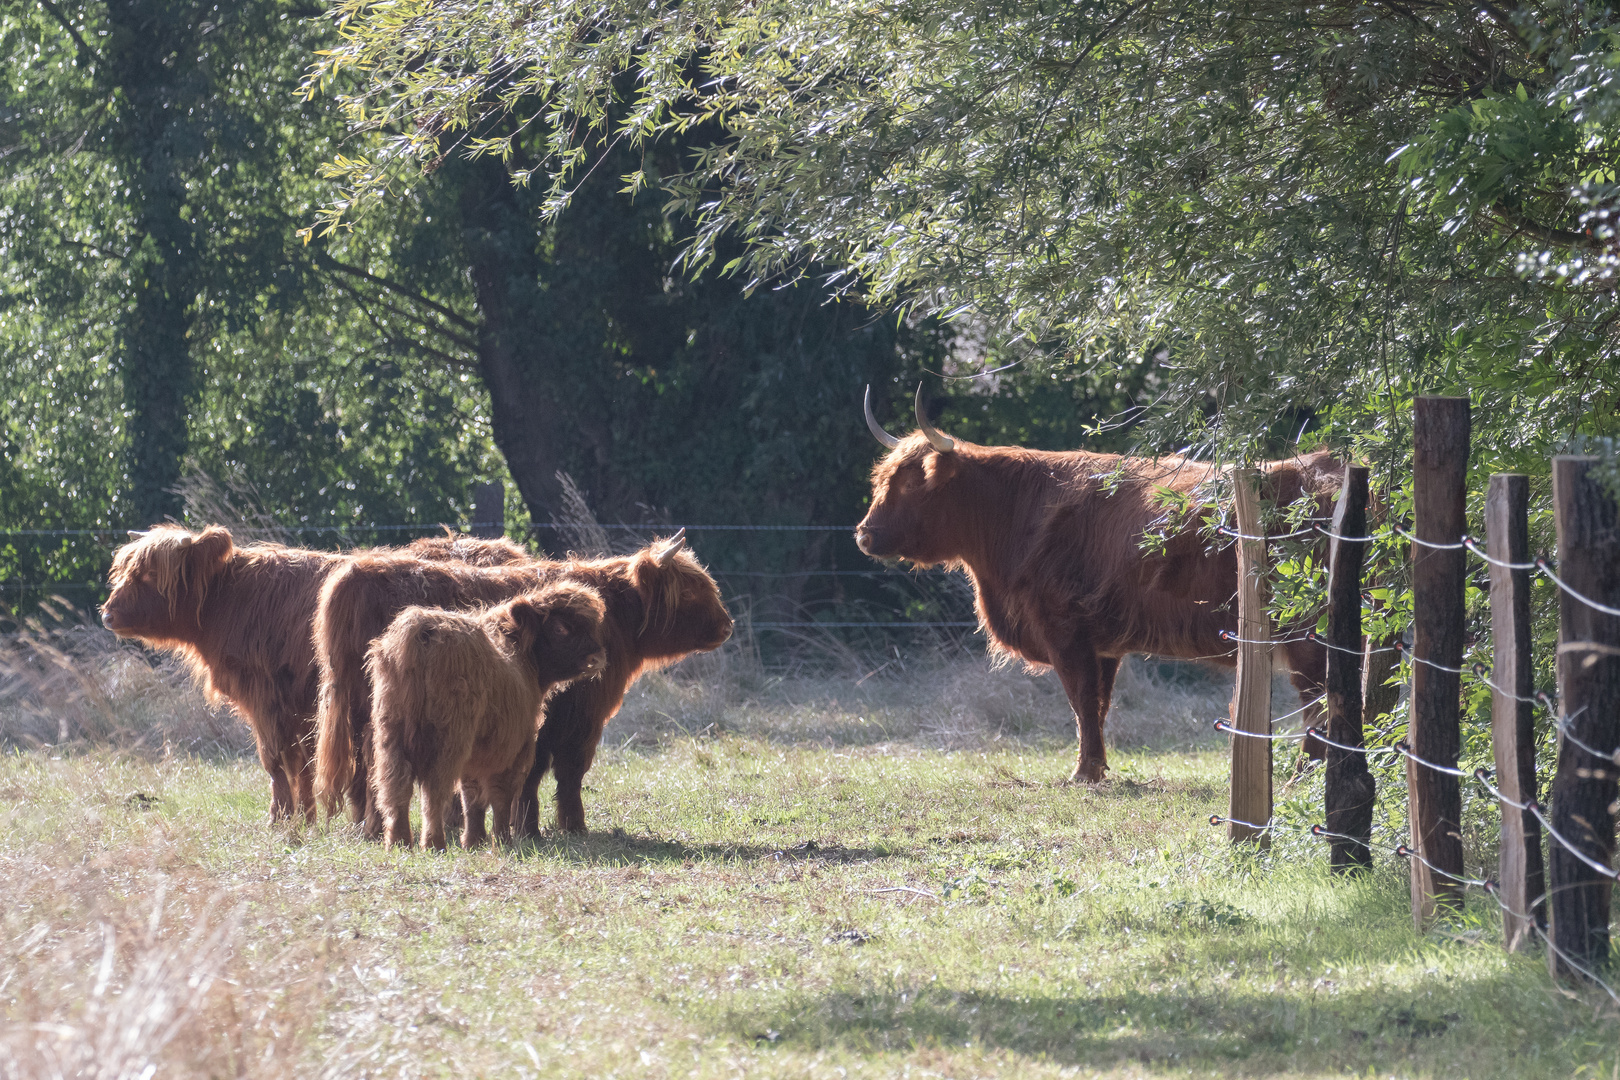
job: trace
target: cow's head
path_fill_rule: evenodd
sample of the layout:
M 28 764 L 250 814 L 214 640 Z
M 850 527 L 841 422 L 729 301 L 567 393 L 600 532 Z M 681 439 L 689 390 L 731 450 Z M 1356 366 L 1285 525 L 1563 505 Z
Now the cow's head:
M 692 652 L 712 650 L 725 642 L 733 631 L 733 621 L 722 601 L 717 583 L 684 545 L 684 529 L 668 540 L 655 542 L 633 556 L 629 574 L 643 605 L 643 618 L 637 634 L 640 647 L 647 658 L 683 656 Z
M 919 432 L 900 439 L 885 432 L 872 413 L 868 386 L 864 415 L 870 430 L 891 452 L 874 467 L 871 507 L 854 532 L 859 546 L 864 553 L 877 558 L 898 557 L 925 564 L 951 561 L 961 553 L 948 549 L 952 532 L 949 487 L 960 470 L 956 441 L 929 424 L 922 406 L 922 389 L 919 385 L 915 406 Z
M 606 653 L 602 638 L 605 607 L 601 597 L 594 589 L 572 582 L 559 582 L 516 598 L 494 610 L 495 622 L 514 644 L 514 651 L 530 657 L 541 684 L 552 684 L 601 674 L 606 665 Z
M 211 584 L 228 563 L 236 550 L 229 530 L 213 525 L 196 534 L 178 526 L 162 525 L 143 533 L 132 533 L 132 540 L 117 551 L 109 577 L 111 594 L 102 608 L 102 623 L 119 636 L 158 642 L 188 639 L 195 630 Z

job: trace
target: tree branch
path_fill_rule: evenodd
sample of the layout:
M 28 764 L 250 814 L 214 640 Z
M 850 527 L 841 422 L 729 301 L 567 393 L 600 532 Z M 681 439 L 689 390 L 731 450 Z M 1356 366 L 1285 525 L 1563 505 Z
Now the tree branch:
M 383 336 L 388 337 L 388 332 L 376 318 L 370 308 L 373 303 L 390 313 L 422 328 L 446 338 L 448 342 L 473 353 L 477 353 L 477 342 L 471 338 L 465 337 L 433 322 L 402 309 L 379 298 L 368 297 L 357 288 L 333 278 L 332 284 L 353 298 L 366 316 Z
M 316 249 L 315 254 L 318 262 L 336 271 L 369 281 L 397 294 L 408 298 L 436 312 L 469 333 L 476 334 L 480 331 L 478 324 L 460 315 L 450 308 L 432 300 L 399 283 L 372 273 L 362 268 L 342 262 L 323 249 Z
M 1542 225 L 1497 202 L 1489 212 L 1498 222 L 1511 228 L 1517 232 L 1556 246 L 1592 251 L 1602 251 L 1605 245 L 1596 238 L 1586 234 Z
M 105 66 L 105 62 L 96 51 L 91 47 L 71 24 L 51 0 L 40 0 L 41 5 L 74 40 L 83 56 L 96 63 Z
M 392 347 L 413 348 L 440 359 L 452 367 L 478 369 L 477 361 L 458 357 L 427 345 L 415 339 L 399 337 L 390 333 L 387 327 L 377 318 L 368 305 L 366 297 L 353 287 L 334 280 L 334 285 L 355 300 L 362 314 L 373 327 L 382 342 Z

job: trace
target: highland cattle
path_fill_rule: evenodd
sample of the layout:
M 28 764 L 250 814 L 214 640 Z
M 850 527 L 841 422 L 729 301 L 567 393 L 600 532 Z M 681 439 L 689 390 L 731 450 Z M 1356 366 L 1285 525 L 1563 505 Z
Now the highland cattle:
M 870 430 L 890 451 L 873 469 L 871 506 L 854 534 L 867 555 L 964 570 L 972 581 L 978 618 L 996 653 L 1056 671 L 1075 714 L 1079 747 L 1072 781 L 1099 782 L 1108 768 L 1102 732 L 1121 658 L 1134 652 L 1235 664 L 1235 646 L 1221 635 L 1236 632 L 1236 550 L 1203 535 L 1198 511 L 1218 478 L 1218 467 L 1181 457 L 1145 458 L 1079 451 L 1057 452 L 978 446 L 939 432 L 925 417 L 920 386 L 915 406 L 919 431 L 900 439 L 885 432 L 872 412 L 869 389 L 864 412 Z M 1343 466 L 1324 451 L 1262 465 L 1262 499 L 1283 507 L 1306 495 L 1316 501 L 1313 513 L 1325 524 L 1329 500 L 1342 482 Z M 1312 641 L 1298 640 L 1283 645 L 1293 684 L 1305 698 L 1319 697 L 1325 672 L 1325 649 Z
M 271 819 L 284 821 L 300 811 L 313 822 L 315 806 L 310 760 L 318 682 L 311 632 L 321 588 L 330 573 L 352 556 L 260 542 L 238 547 L 227 529 L 214 525 L 195 533 L 176 525 L 162 525 L 136 535 L 116 553 L 109 578 L 110 596 L 102 608 L 102 623 L 120 637 L 139 640 L 155 648 L 178 653 L 200 681 L 211 701 L 227 701 L 252 730 L 260 762 L 272 778 Z M 505 540 L 482 540 L 451 535 L 420 540 L 398 551 L 411 558 L 495 565 L 529 559 L 523 549 Z
M 330 815 L 347 798 L 352 816 L 373 839 L 381 834 L 382 821 L 369 795 L 372 701 L 363 663 L 371 643 L 406 606 L 467 610 L 498 603 L 555 581 L 573 581 L 596 589 L 607 607 L 602 633 L 607 652 L 606 668 L 599 677 L 573 685 L 550 698 L 538 736 L 534 765 L 514 808 L 520 835 L 538 833 L 537 788 L 547 769 L 556 771 L 558 826 L 566 831 L 584 832 L 582 785 L 607 721 L 617 712 L 631 683 L 641 674 L 692 653 L 718 648 L 731 634 L 732 624 L 714 581 L 684 546 L 684 534 L 629 555 L 598 559 L 568 559 L 484 569 L 429 563 L 380 554 L 355 558 L 332 575 L 322 592 L 314 627 L 321 686 L 317 719 L 316 787 Z

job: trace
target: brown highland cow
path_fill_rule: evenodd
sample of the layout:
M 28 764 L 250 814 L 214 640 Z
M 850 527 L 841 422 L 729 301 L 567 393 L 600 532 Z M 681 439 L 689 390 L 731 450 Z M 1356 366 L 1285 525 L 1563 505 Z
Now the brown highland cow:
M 1209 542 L 1194 520 L 1168 527 L 1167 499 L 1197 504 L 1217 474 L 1216 466 L 1179 457 L 1135 458 L 1081 451 L 1054 452 L 975 445 L 940 432 L 927 423 L 920 386 L 915 406 L 919 432 L 901 439 L 884 432 L 866 402 L 867 426 L 890 451 L 873 469 L 871 506 L 854 535 L 867 555 L 964 570 L 972 581 L 979 620 L 994 652 L 1056 671 L 1075 713 L 1079 746 L 1073 781 L 1101 782 L 1107 767 L 1103 728 L 1122 656 L 1134 653 L 1235 663 L 1235 647 L 1221 632 L 1236 632 L 1236 549 Z M 1311 498 L 1319 521 L 1326 522 L 1345 468 L 1327 452 L 1261 464 L 1262 494 L 1279 506 Z M 1325 671 L 1325 648 L 1299 639 L 1281 646 L 1295 686 L 1307 700 L 1320 694 Z M 1165 528 L 1162 551 L 1145 551 L 1143 538 L 1156 528 Z
M 318 679 L 310 633 L 320 589 L 330 571 L 351 557 L 260 542 L 237 548 L 228 530 L 215 525 L 195 534 L 179 526 L 163 525 L 137 536 L 116 553 L 110 575 L 111 594 L 102 609 L 103 624 L 117 635 L 181 654 L 212 700 L 227 700 L 253 732 L 260 760 L 272 779 L 271 820 L 291 819 L 297 807 L 312 822 L 315 809 L 310 761 Z M 400 551 L 418 559 L 449 559 L 495 565 L 528 559 L 522 548 L 503 540 L 475 540 L 449 536 L 418 541 Z
M 422 784 L 424 849 L 445 850 L 445 810 L 459 780 L 465 817 L 462 845 L 469 849 L 485 842 L 485 809 L 492 810 L 495 840 L 510 843 L 513 799 L 531 769 L 542 702 L 559 683 L 599 674 L 607 662 L 600 635 L 605 606 L 593 589 L 562 581 L 475 614 L 408 606 L 370 646 L 365 666 L 374 697 L 372 786 L 390 845 L 412 846 L 409 812 L 413 783 Z
M 589 560 L 573 559 L 485 569 L 422 562 L 385 553 L 359 557 L 332 575 L 323 590 L 315 625 L 316 654 L 322 673 L 317 723 L 316 788 L 331 814 L 347 796 L 354 820 L 364 822 L 367 837 L 380 836 L 381 818 L 367 800 L 372 698 L 363 667 L 369 645 L 402 609 L 415 605 L 467 610 L 507 600 L 554 581 L 571 580 L 595 588 L 607 606 L 602 638 L 607 650 L 607 667 L 599 678 L 578 683 L 552 696 L 538 738 L 534 766 L 520 796 L 517 826 L 522 836 L 538 833 L 537 787 L 547 768 L 556 767 L 559 826 L 568 831 L 585 831 L 581 786 L 606 723 L 617 711 L 637 675 L 695 652 L 716 648 L 730 636 L 732 624 L 715 583 L 677 536 L 627 556 Z

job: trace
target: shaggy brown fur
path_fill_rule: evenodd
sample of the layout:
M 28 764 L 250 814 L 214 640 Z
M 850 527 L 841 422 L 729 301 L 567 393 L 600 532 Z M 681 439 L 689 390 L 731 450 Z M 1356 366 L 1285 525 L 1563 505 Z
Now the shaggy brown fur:
M 310 632 L 322 583 L 349 556 L 259 543 L 237 548 L 228 530 L 214 525 L 196 534 L 178 526 L 158 526 L 118 549 L 110 575 L 111 595 L 101 610 L 104 624 L 117 635 L 181 654 L 213 701 L 227 700 L 253 731 L 260 761 L 272 778 L 271 820 L 290 819 L 298 808 L 313 821 L 315 804 L 309 763 L 318 678 Z M 529 558 L 523 550 L 508 542 L 444 537 L 418 541 L 405 549 L 418 559 L 466 559 L 492 565 Z
M 409 811 L 413 782 L 422 784 L 424 849 L 445 850 L 444 811 L 459 780 L 465 814 L 463 847 L 472 848 L 485 842 L 485 810 L 493 809 L 495 839 L 510 843 L 513 799 L 531 769 L 542 701 L 558 683 L 600 673 L 607 660 L 600 635 L 605 606 L 593 589 L 566 582 L 550 585 L 476 614 L 421 607 L 407 607 L 370 646 L 365 666 L 374 697 L 373 787 L 390 845 L 411 846 Z
M 367 836 L 378 836 L 382 821 L 367 803 L 371 713 L 370 689 L 362 667 L 368 646 L 403 608 L 414 605 L 468 610 L 508 599 L 554 581 L 572 580 L 596 589 L 607 606 L 603 633 L 608 666 L 600 678 L 572 686 L 551 698 L 539 737 L 534 768 L 525 784 L 519 827 L 527 835 L 538 831 L 535 791 L 546 769 L 555 761 L 558 779 L 558 820 L 564 830 L 583 831 L 582 781 L 607 720 L 619 709 L 628 686 L 641 672 L 723 643 L 733 627 L 715 583 L 690 553 L 663 541 L 632 555 L 606 559 L 557 561 L 481 570 L 386 555 L 362 556 L 332 575 L 322 594 L 315 625 L 316 648 L 321 674 L 316 763 L 317 791 L 331 814 L 347 796 L 355 820 L 364 821 Z
M 1236 549 L 1209 545 L 1196 523 L 1171 525 L 1161 554 L 1142 549 L 1144 533 L 1169 521 L 1160 496 L 1165 491 L 1198 499 L 1198 489 L 1212 480 L 1216 468 L 1181 458 L 1139 459 L 1084 452 L 1048 452 L 972 445 L 957 439 L 952 450 L 939 452 L 919 432 L 904 439 L 874 468 L 872 506 L 855 533 L 866 554 L 964 569 L 973 582 L 979 619 L 996 651 L 1056 670 L 1076 715 L 1080 748 L 1073 779 L 1100 782 L 1107 766 L 1102 731 L 1120 658 L 1134 652 L 1235 663 L 1235 649 L 1219 632 L 1236 630 Z M 1342 481 L 1343 466 L 1323 452 L 1263 465 L 1265 497 L 1282 506 L 1309 492 L 1325 517 L 1327 501 Z M 1304 695 L 1317 696 L 1325 673 L 1325 651 L 1304 641 L 1285 646 L 1294 684 Z

